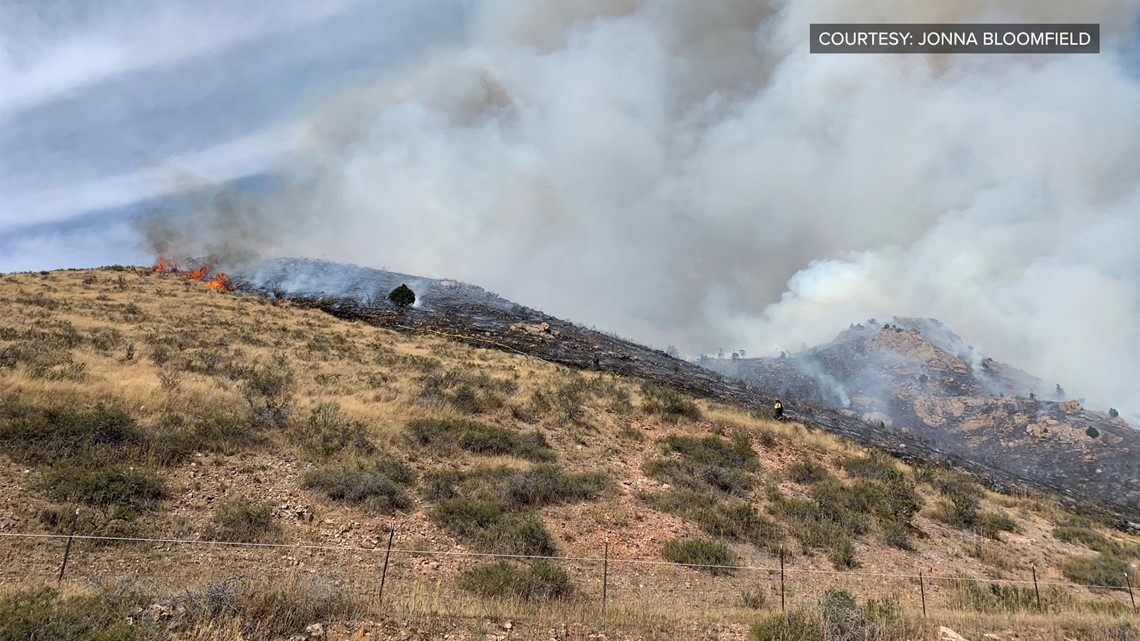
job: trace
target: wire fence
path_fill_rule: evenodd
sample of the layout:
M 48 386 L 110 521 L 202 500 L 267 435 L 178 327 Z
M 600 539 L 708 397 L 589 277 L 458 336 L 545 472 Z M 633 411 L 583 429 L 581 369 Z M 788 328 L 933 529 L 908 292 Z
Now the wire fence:
M 0 584 L 128 581 L 158 589 L 202 587 L 237 576 L 299 576 L 380 596 L 424 599 L 441 603 L 462 595 L 459 578 L 474 567 L 497 561 L 546 561 L 564 570 L 572 580 L 578 601 L 606 607 L 698 610 L 706 612 L 747 609 L 785 610 L 816 605 L 828 590 L 843 590 L 862 600 L 875 599 L 903 612 L 926 615 L 938 611 L 970 609 L 995 612 L 1052 611 L 1084 607 L 1136 610 L 1131 577 L 1125 575 L 1122 585 L 1085 585 L 1037 577 L 1036 567 L 1026 569 L 1023 577 L 977 578 L 917 570 L 901 572 L 840 571 L 811 566 L 807 557 L 778 555 L 738 565 L 679 563 L 655 559 L 610 556 L 608 543 L 596 556 L 552 556 L 486 553 L 459 549 L 438 550 L 402 545 L 394 529 L 370 546 L 269 543 L 50 533 L 0 532 Z

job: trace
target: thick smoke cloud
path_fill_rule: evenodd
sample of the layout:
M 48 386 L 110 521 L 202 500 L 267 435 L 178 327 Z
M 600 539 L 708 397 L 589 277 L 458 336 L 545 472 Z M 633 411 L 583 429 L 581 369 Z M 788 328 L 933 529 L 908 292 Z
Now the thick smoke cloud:
M 463 45 L 433 52 L 320 104 L 311 115 L 302 152 L 283 169 L 283 190 L 240 209 L 245 250 L 336 259 L 477 283 L 522 303 L 660 346 L 673 343 L 690 353 L 741 348 L 756 356 L 826 340 L 853 321 L 892 315 L 938 317 L 985 354 L 1015 364 L 1095 403 L 1140 412 L 1140 107 L 1140 85 L 1118 50 L 1135 46 L 1136 0 L 914 3 L 895 0 L 640 2 L 491 0 L 469 6 L 469 34 Z M 1026 21 L 1101 22 L 1104 53 L 1084 56 L 813 56 L 806 53 L 809 22 Z

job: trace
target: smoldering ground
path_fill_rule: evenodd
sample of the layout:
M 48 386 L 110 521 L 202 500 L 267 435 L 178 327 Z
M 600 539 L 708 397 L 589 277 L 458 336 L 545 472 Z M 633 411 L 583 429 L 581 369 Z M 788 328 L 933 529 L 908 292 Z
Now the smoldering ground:
M 196 216 L 151 217 L 142 225 L 156 253 L 174 237 L 183 254 L 316 256 L 477 283 L 522 303 L 656 345 L 676 344 L 691 354 L 744 347 L 754 356 L 829 339 L 854 320 L 893 315 L 938 317 L 987 356 L 1009 361 L 1094 402 L 1140 411 L 1140 251 L 1140 85 L 1135 64 L 1137 0 L 910 3 L 894 0 L 640 2 L 491 0 L 467 3 L 466 34 L 461 41 L 414 56 L 403 65 L 317 103 L 307 118 L 302 149 L 278 167 L 278 188 L 257 195 L 220 193 L 196 206 Z M 809 22 L 1100 22 L 1102 54 L 1062 56 L 828 56 L 807 54 Z

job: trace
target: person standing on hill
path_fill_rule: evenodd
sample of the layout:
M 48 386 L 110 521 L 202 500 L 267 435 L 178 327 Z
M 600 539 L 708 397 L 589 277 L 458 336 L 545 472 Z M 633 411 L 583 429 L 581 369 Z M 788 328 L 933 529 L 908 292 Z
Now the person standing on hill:
M 782 402 L 778 398 L 773 405 L 774 412 L 774 416 L 776 420 L 783 420 L 784 410 Z

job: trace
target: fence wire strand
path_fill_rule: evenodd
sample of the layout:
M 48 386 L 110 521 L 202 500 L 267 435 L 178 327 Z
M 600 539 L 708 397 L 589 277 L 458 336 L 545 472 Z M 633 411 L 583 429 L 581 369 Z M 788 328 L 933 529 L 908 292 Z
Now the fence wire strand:
M 696 569 L 765 572 L 778 575 L 782 570 L 777 566 L 724 565 L 683 563 L 651 559 L 582 556 L 578 557 L 492 553 L 483 552 L 431 550 L 392 547 L 390 553 L 414 556 L 428 556 L 513 559 L 520 560 L 545 560 L 565 562 L 581 562 L 655 566 L 686 567 Z M 359 546 L 329 546 L 309 544 L 267 543 L 168 538 L 156 538 L 46 533 L 0 532 L 0 538 L 61 539 L 172 544 L 287 549 L 320 551 L 385 553 L 386 546 L 365 547 Z M 1022 579 L 999 579 L 995 578 L 977 579 L 970 577 L 947 575 L 841 571 L 798 567 L 784 567 L 785 574 L 804 574 L 838 576 L 857 578 L 885 578 L 918 580 L 951 581 L 969 581 L 1013 585 L 1033 585 L 1035 581 Z M 1038 580 L 1035 585 L 1075 588 L 1119 589 L 1121 586 Z

